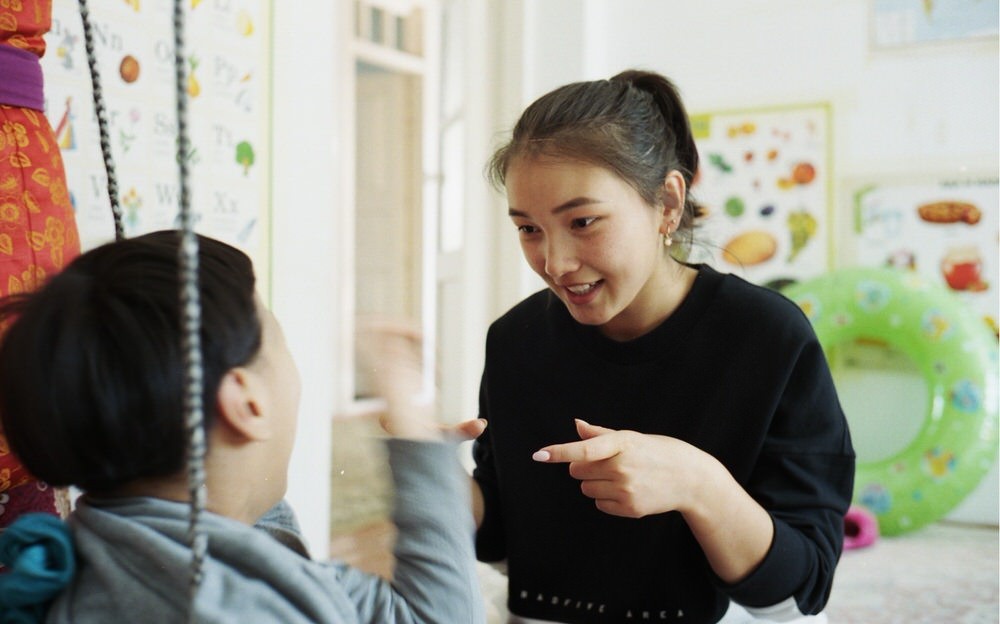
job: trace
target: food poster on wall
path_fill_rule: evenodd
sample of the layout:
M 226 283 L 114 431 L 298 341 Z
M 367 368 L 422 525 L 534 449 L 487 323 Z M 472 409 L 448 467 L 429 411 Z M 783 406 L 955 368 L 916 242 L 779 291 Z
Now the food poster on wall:
M 264 0 L 186 0 L 185 31 L 186 90 L 191 147 L 188 157 L 192 207 L 199 232 L 235 244 L 253 258 L 259 277 L 266 279 L 269 261 L 268 218 L 268 38 L 265 31 L 269 8 Z M 96 57 L 103 93 L 127 237 L 159 229 L 178 227 L 179 187 L 176 159 L 177 127 L 173 33 L 173 3 L 169 0 L 107 0 L 91 5 L 90 15 Z M 43 65 L 46 86 L 46 112 L 60 145 L 84 250 L 113 239 L 114 232 L 78 2 L 56 0 Z
M 855 217 L 855 261 L 859 266 L 888 266 L 915 271 L 943 285 L 963 300 L 996 332 L 1000 298 L 998 294 L 1000 243 L 1000 226 L 997 213 L 1000 202 L 1000 187 L 996 178 L 965 180 L 937 180 L 930 178 L 924 181 L 878 183 L 858 187 L 853 194 Z
M 827 104 L 695 115 L 690 118 L 700 157 L 699 171 L 692 188 L 693 198 L 705 208 L 706 216 L 699 221 L 690 260 L 708 262 L 721 270 L 734 273 L 756 283 L 777 288 L 818 275 L 830 268 L 831 247 L 830 238 L 830 110 Z

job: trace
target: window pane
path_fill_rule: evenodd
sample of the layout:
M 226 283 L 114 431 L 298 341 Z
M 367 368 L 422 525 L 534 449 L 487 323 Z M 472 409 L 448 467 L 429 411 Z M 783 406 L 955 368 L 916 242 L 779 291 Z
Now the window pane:
M 363 63 L 357 63 L 356 136 L 356 289 L 356 311 L 359 317 L 376 316 L 413 319 L 419 323 L 421 304 L 421 254 L 422 216 L 421 193 L 421 98 L 420 79 L 414 76 L 385 70 Z M 359 367 L 357 373 L 356 398 L 371 396 L 371 383 L 364 370 Z

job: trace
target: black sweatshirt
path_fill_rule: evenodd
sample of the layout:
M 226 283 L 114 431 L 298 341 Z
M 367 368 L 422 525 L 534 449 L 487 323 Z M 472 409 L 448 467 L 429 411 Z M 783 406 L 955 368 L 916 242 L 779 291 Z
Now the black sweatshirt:
M 807 318 L 782 295 L 700 264 L 692 290 L 670 317 L 644 337 L 620 343 L 574 321 L 562 302 L 547 289 L 524 300 L 490 326 L 480 398 L 480 414 L 490 425 L 474 446 L 475 477 L 484 494 L 485 517 L 476 537 L 478 557 L 485 561 L 508 560 L 510 612 L 523 616 L 571 623 L 640 622 L 716 622 L 726 610 L 730 599 L 749 607 L 773 606 L 793 596 L 802 614 L 818 613 L 826 605 L 843 540 L 843 517 L 851 500 L 854 472 L 854 451 L 825 357 Z M 545 445 L 578 440 L 574 417 L 605 427 L 677 437 L 715 456 L 772 517 L 775 530 L 772 546 L 760 566 L 736 586 L 717 579 L 679 512 L 669 512 L 632 520 L 598 511 L 563 464 L 534 463 L 530 455 Z

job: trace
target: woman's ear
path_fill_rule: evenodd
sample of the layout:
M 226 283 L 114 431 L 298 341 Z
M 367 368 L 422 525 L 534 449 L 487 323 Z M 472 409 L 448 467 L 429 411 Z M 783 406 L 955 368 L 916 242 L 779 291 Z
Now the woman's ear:
M 686 185 L 683 175 L 677 170 L 671 170 L 665 178 L 662 191 L 663 203 L 663 211 L 661 227 L 661 234 L 670 235 L 676 230 L 680 222 L 686 198 Z
M 228 371 L 222 378 L 217 395 L 219 425 L 226 427 L 232 433 L 249 441 L 256 441 L 270 438 L 272 434 L 270 424 L 262 408 L 263 404 L 260 397 L 261 384 L 253 373 L 247 369 L 238 367 Z

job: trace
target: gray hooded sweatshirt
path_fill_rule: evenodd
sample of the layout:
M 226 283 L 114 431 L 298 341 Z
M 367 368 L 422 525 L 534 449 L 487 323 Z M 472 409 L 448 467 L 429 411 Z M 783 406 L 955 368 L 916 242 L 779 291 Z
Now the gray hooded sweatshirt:
M 294 541 L 294 520 L 271 513 L 258 529 L 212 513 L 203 514 L 202 526 L 208 537 L 208 556 L 195 606 L 197 622 L 253 624 L 258 622 L 293 623 L 395 624 L 400 623 L 477 624 L 485 621 L 473 554 L 473 524 L 470 512 L 468 476 L 459 467 L 452 444 L 388 440 L 389 458 L 396 494 L 393 518 L 398 530 L 394 579 L 390 582 L 337 562 L 315 563 L 286 545 Z M 188 607 L 190 555 L 186 542 L 188 505 L 152 498 L 101 500 L 82 496 L 69 521 L 78 557 L 78 571 L 68 587 L 57 597 L 47 616 L 48 623 L 144 622 L 149 624 L 185 622 Z

